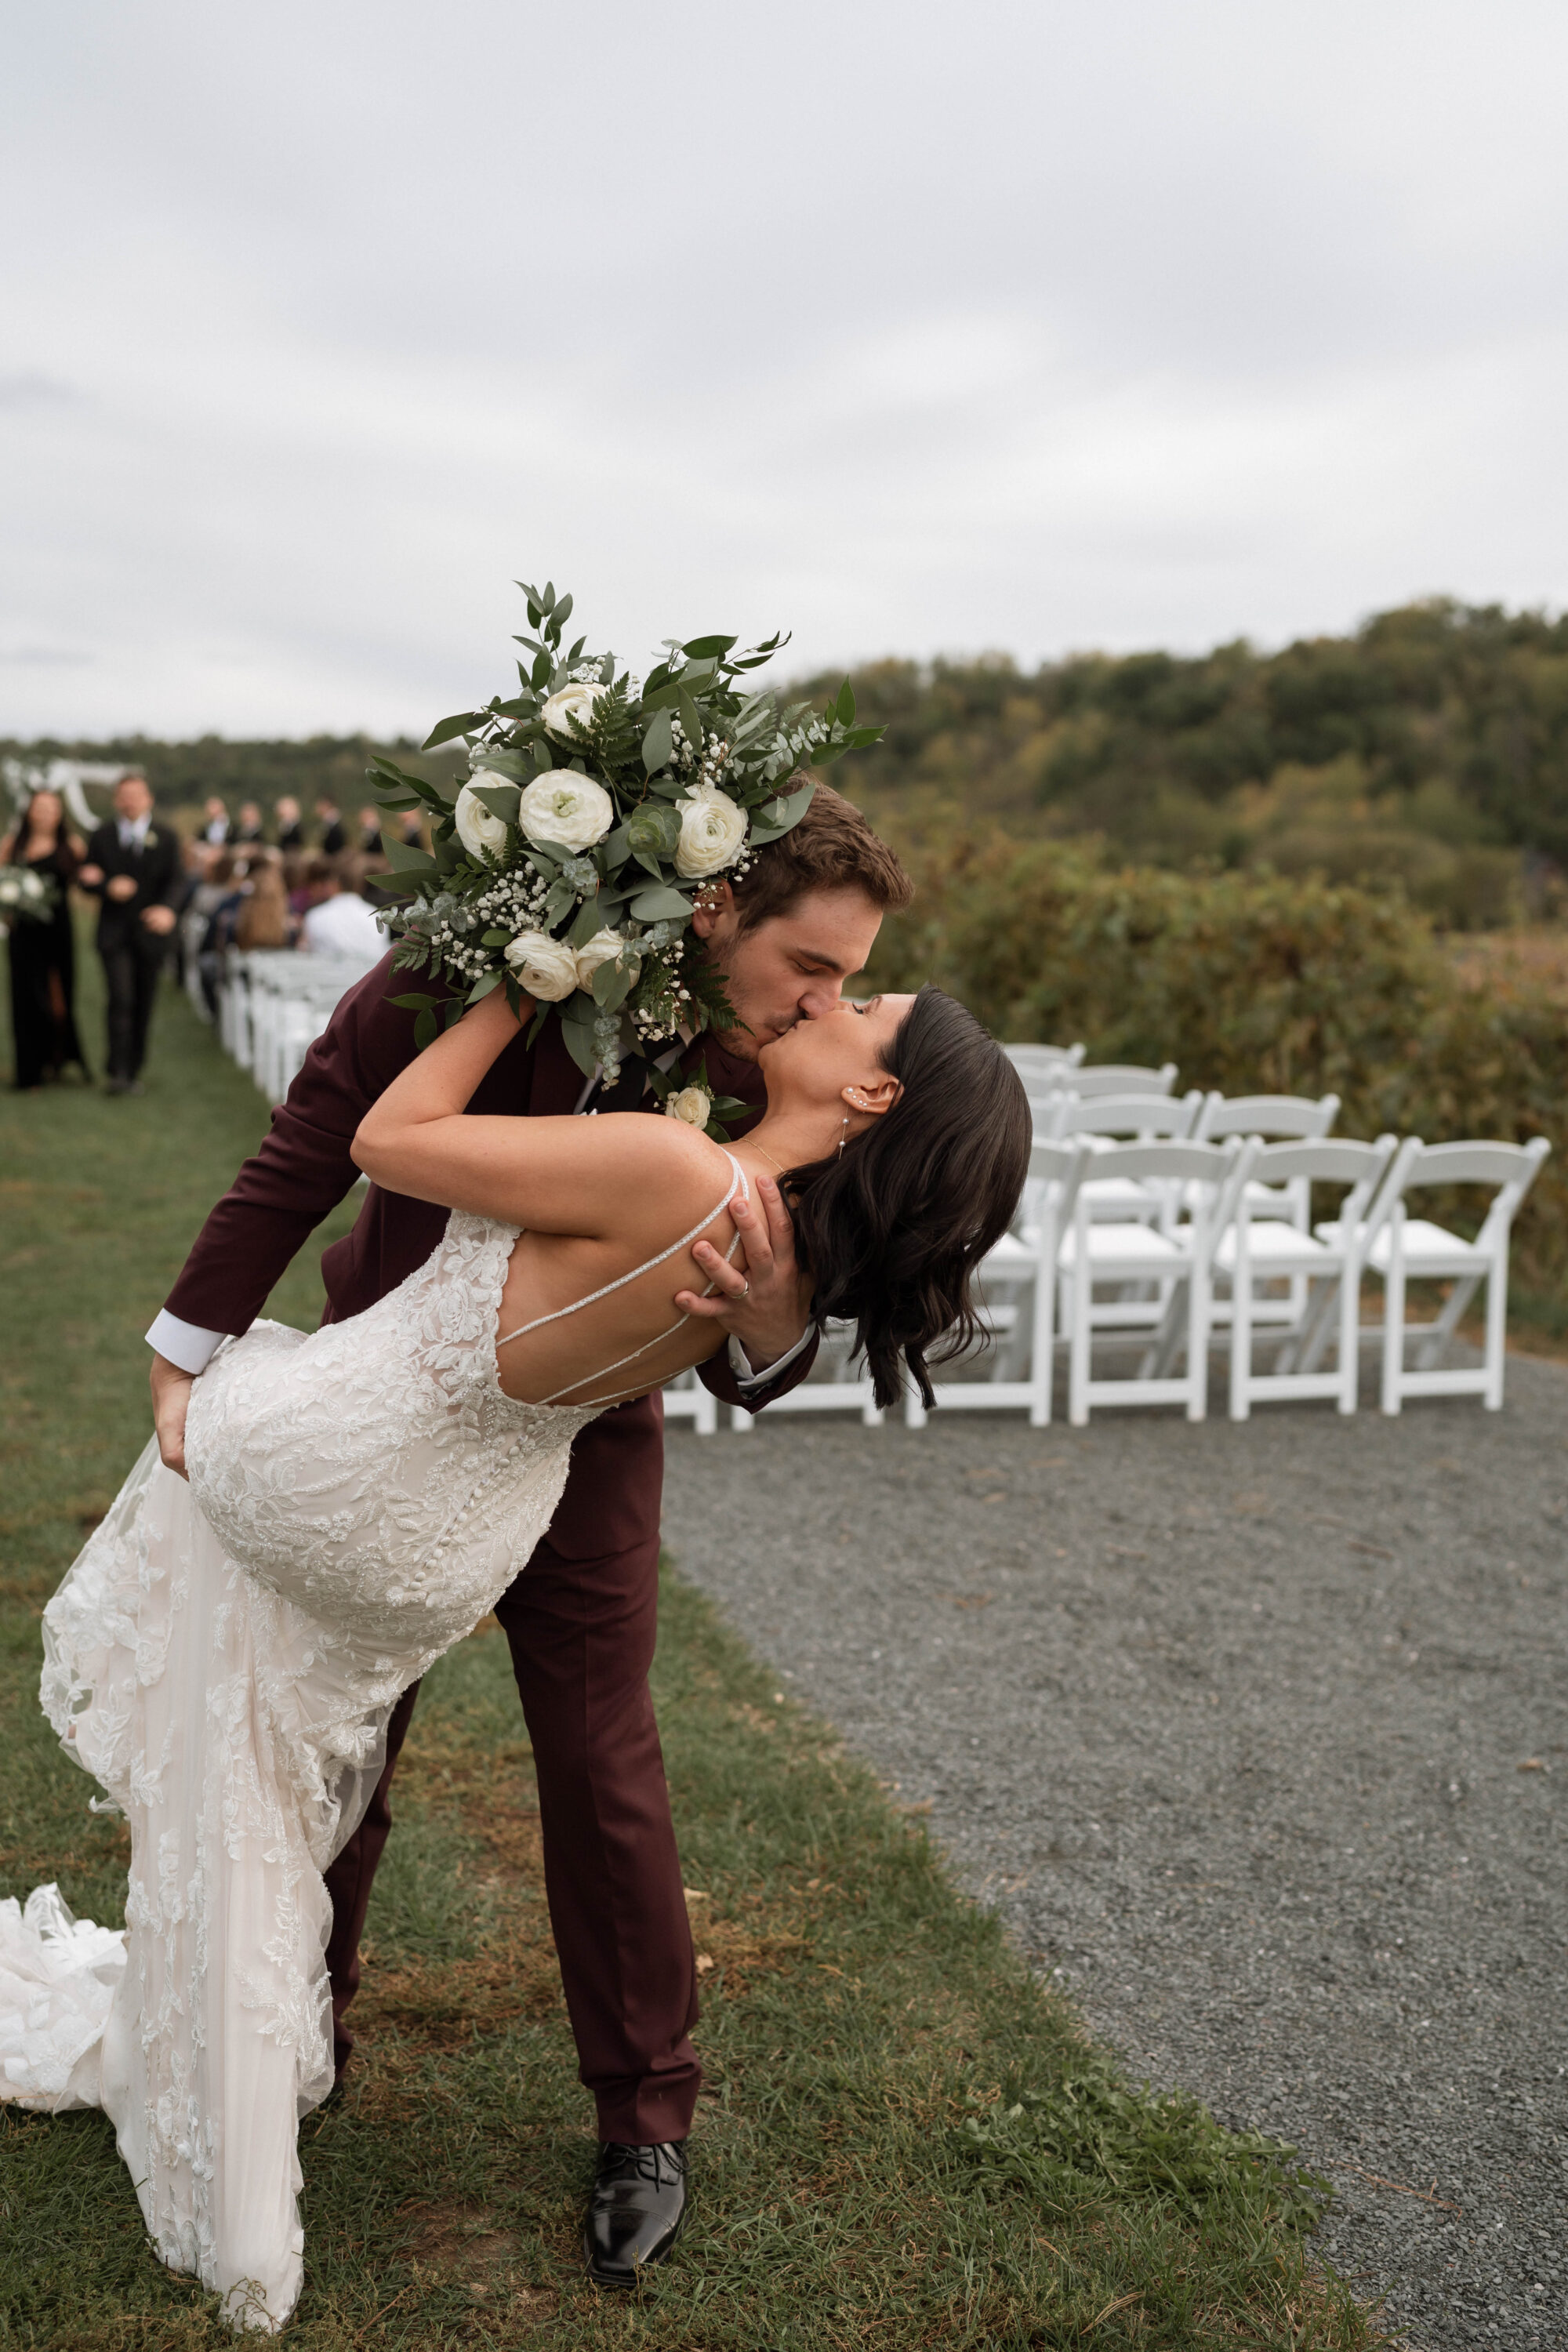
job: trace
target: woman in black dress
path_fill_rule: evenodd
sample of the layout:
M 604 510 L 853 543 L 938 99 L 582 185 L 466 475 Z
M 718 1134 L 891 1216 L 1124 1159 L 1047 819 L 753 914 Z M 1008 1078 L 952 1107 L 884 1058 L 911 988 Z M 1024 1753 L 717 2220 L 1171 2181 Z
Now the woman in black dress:
M 35 1089 L 75 1063 L 88 1076 L 74 1016 L 74 942 L 68 891 L 82 861 L 83 846 L 68 830 L 64 803 L 58 793 L 42 789 L 33 793 L 15 832 L 0 844 L 0 864 L 24 866 L 53 878 L 58 887 L 58 901 L 47 919 L 13 919 L 7 941 L 15 1054 L 15 1084 L 18 1089 Z

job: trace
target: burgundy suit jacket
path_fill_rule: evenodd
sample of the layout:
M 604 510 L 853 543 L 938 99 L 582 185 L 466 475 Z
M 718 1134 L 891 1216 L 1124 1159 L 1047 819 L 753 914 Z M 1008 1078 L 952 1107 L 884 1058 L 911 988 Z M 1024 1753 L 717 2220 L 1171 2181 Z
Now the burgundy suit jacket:
M 349 1148 L 363 1113 L 414 1057 L 413 1015 L 386 1002 L 397 989 L 388 955 L 342 1000 L 273 1118 L 269 1132 L 207 1218 L 165 1305 L 169 1312 L 199 1328 L 237 1333 L 249 1328 L 289 1261 L 359 1178 Z M 552 1546 L 569 1559 L 605 1557 L 658 1538 L 662 1480 L 662 1406 L 658 1392 L 600 1414 L 575 1440 L 568 1482 L 549 1532 Z M 446 1225 L 447 1209 L 372 1186 L 353 1230 L 321 1255 L 329 1321 L 349 1318 L 380 1299 L 431 1255 Z M 481 1081 L 467 1110 L 489 1115 L 571 1115 L 583 1090 L 583 1076 L 564 1048 L 558 1023 L 550 1022 L 531 1049 L 521 1031 Z M 701 1381 L 721 1400 L 757 1410 L 803 1380 L 816 1352 L 812 1341 L 775 1381 L 742 1398 L 723 1349 L 699 1369 Z M 694 1063 L 704 1055 L 713 1086 L 756 1106 L 741 1131 L 761 1116 L 765 1097 L 760 1073 L 706 1036 L 690 1052 Z

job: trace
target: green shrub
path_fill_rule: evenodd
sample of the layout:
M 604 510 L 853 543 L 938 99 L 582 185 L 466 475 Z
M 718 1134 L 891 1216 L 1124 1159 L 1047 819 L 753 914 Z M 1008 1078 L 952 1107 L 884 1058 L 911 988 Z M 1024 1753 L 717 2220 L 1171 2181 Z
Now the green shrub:
M 1004 1040 L 1084 1041 L 1091 1060 L 1180 1064 L 1180 1084 L 1246 1092 L 1339 1093 L 1339 1133 L 1414 1132 L 1431 1141 L 1481 1135 L 1521 1141 L 1544 1133 L 1555 1147 L 1516 1229 L 1515 1265 L 1519 1288 L 1548 1299 L 1562 1294 L 1568 1266 L 1568 1024 L 1559 1003 L 1527 982 L 1482 992 L 1466 984 L 1434 943 L 1429 923 L 1398 897 L 1305 878 L 1224 871 L 1179 874 L 1154 868 L 1111 869 L 1080 849 L 995 837 L 959 837 L 913 861 L 921 888 L 911 914 L 887 924 L 872 971 L 879 986 L 912 986 L 930 976 L 956 993 Z

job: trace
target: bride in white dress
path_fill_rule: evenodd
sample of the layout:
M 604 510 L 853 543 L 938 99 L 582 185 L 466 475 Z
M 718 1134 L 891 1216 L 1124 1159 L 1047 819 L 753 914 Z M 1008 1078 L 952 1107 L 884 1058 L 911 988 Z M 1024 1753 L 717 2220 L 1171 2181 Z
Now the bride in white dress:
M 821 1312 L 855 1318 L 879 1392 L 890 1402 L 905 1371 L 925 1385 L 925 1350 L 968 1318 L 968 1276 L 1011 1215 L 1027 1166 L 1028 1112 L 1011 1065 L 961 1006 L 931 989 L 800 1024 L 763 1051 L 767 1115 L 733 1154 L 679 1122 L 633 1112 L 589 1119 L 464 1117 L 464 1105 L 518 1026 L 498 990 L 402 1074 L 363 1120 L 354 1156 L 378 1184 L 452 1208 L 443 1241 L 425 1265 L 366 1312 L 309 1335 L 267 1321 L 224 1346 L 194 1389 L 185 1434 L 189 1484 L 162 1466 L 151 1442 L 45 1612 L 42 1704 L 63 1743 L 131 1822 L 124 1936 L 72 1919 L 53 1886 L 0 1906 L 0 2095 L 47 2109 L 99 2105 L 110 2116 L 159 2257 L 218 2294 L 232 2325 L 275 2331 L 288 2319 L 303 2283 L 297 2126 L 332 2085 L 323 1872 L 358 1821 L 380 1774 L 386 1721 L 398 1695 L 485 1616 L 551 1521 L 575 1433 L 608 1404 L 666 1381 L 721 1344 L 711 1319 L 671 1311 L 672 1292 L 706 1280 L 700 1249 L 732 1256 L 741 1235 L 731 1206 L 758 1178 L 782 1172 Z

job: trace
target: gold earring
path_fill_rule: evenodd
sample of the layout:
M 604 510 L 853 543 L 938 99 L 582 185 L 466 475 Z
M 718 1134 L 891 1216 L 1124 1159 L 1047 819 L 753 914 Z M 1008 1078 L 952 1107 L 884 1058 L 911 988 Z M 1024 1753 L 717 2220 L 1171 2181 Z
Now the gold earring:
M 837 1156 L 841 1158 L 844 1150 L 847 1139 L 847 1113 L 841 1121 L 841 1134 L 837 1145 Z

